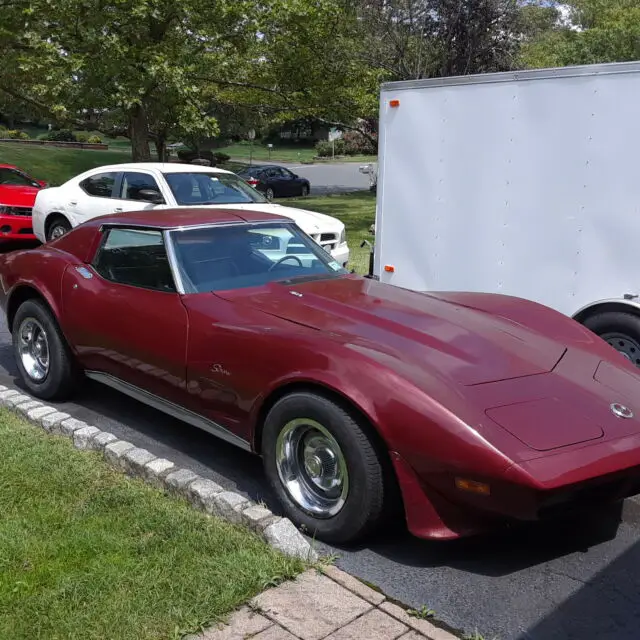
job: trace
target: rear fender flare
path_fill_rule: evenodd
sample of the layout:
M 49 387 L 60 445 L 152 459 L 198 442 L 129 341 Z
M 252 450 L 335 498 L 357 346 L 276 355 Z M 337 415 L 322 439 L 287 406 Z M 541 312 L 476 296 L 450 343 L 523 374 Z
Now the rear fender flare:
M 12 289 L 7 298 L 7 322 L 11 331 L 13 319 L 17 310 L 22 303 L 28 299 L 39 299 L 44 301 L 51 310 L 54 315 L 57 322 L 60 323 L 60 311 L 51 294 L 47 291 L 30 282 L 29 283 L 21 282 Z

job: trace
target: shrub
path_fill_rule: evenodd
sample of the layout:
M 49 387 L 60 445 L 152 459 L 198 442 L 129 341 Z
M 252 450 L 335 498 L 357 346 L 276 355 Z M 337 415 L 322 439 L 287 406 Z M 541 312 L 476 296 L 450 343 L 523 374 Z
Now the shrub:
M 93 136 L 89 136 L 87 142 L 90 144 L 100 144 L 103 142 L 101 137 L 97 135 L 91 135 Z
M 361 133 L 356 131 L 350 131 L 345 133 L 342 139 L 344 142 L 344 149 L 345 155 L 351 156 L 356 155 L 374 155 L 378 152 L 375 144 Z
M 67 129 L 59 129 L 61 130 L 52 131 L 48 133 L 46 139 L 50 141 L 65 142 L 76 142 L 76 137 L 73 132 Z
M 194 160 L 199 158 L 209 160 L 212 164 L 214 161 L 214 154 L 210 151 L 205 151 L 197 152 L 193 150 L 187 149 L 181 149 L 176 152 L 180 161 L 186 163 L 190 163 Z
M 74 134 L 75 140 L 78 142 L 84 143 L 88 142 L 90 135 L 86 132 L 79 132 Z
M 229 161 L 230 161 L 231 157 L 228 155 L 224 153 L 220 152 L 214 152 L 213 154 L 213 158 L 216 164 L 223 164 Z
M 26 132 L 18 130 L 7 130 L 4 134 L 6 138 L 13 139 L 22 140 L 29 139 L 29 135 Z
M 316 144 L 316 150 L 319 157 L 331 157 L 334 152 L 336 156 L 343 155 L 345 154 L 345 145 L 343 139 L 336 139 L 333 143 L 328 141 L 321 141 Z

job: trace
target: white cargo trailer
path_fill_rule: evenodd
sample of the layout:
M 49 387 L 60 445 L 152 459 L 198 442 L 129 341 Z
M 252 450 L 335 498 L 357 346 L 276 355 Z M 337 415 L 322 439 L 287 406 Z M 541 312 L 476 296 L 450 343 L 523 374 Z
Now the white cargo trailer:
M 382 281 L 418 291 L 475 291 L 507 294 L 540 302 L 584 323 L 640 366 L 640 63 L 632 62 L 389 83 L 382 86 L 381 95 L 374 276 Z

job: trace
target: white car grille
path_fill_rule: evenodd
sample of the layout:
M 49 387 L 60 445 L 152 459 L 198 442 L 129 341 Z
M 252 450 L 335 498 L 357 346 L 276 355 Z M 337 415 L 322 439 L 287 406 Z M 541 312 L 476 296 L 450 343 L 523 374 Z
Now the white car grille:
M 327 251 L 332 251 L 336 248 L 338 241 L 338 234 L 334 233 L 320 233 L 318 234 L 312 234 L 311 237 Z
M 32 216 L 32 208 L 28 207 L 16 206 L 6 206 L 0 205 L 0 214 L 7 215 L 23 216 L 26 217 Z

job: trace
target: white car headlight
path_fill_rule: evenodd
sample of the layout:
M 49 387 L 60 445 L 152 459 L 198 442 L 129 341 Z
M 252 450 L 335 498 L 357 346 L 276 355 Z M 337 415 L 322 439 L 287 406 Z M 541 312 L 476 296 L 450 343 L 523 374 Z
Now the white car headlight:
M 340 234 L 338 244 L 342 244 L 346 242 L 346 229 L 343 225 L 343 227 Z

